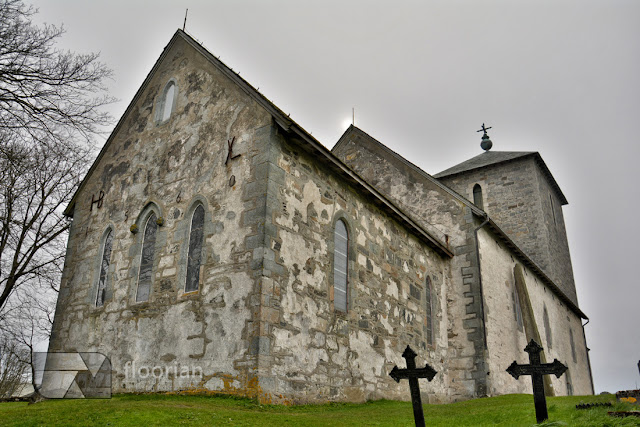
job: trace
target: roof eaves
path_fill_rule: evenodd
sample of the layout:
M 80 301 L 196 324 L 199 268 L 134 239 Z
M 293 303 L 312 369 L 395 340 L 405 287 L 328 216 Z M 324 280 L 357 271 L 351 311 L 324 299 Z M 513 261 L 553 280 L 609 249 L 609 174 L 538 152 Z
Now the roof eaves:
M 384 151 L 406 165 L 417 173 L 455 198 L 459 201 L 467 206 L 478 216 L 483 217 L 486 215 L 484 211 L 476 206 L 464 197 L 435 178 L 419 167 L 385 145 L 361 129 L 351 125 L 332 149 L 331 152 L 338 150 L 342 145 L 346 144 L 349 135 L 353 133 L 360 133 L 374 143 Z
M 511 240 L 508 236 L 490 217 L 488 224 L 491 229 L 521 260 L 525 265 L 540 277 L 545 285 L 563 302 L 577 315 L 584 319 L 588 319 L 585 313 L 581 311 L 579 307 L 554 283 L 533 260 L 520 249 L 516 243 Z

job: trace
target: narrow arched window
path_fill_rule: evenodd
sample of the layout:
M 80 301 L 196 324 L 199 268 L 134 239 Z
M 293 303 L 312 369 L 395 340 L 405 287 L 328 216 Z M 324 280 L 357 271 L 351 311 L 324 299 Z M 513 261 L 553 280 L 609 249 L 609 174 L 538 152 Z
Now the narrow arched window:
M 110 263 L 113 239 L 113 233 L 111 229 L 109 229 L 105 238 L 102 250 L 99 278 L 95 303 L 96 307 L 100 307 L 104 305 L 105 299 L 107 277 Z
M 575 347 L 574 338 L 573 333 L 571 329 L 569 329 L 570 335 L 570 343 L 572 358 L 574 363 L 577 363 L 577 359 Z
M 426 331 L 426 339 L 429 346 L 433 345 L 433 318 L 432 314 L 433 308 L 433 289 L 431 280 L 428 275 L 426 279 L 425 290 L 425 294 L 426 298 L 425 307 Z
M 202 253 L 204 232 L 203 232 L 205 212 L 202 205 L 198 205 L 193 213 L 189 237 L 189 242 L 187 264 L 187 272 L 186 277 L 185 292 L 193 292 L 199 290 L 200 275 L 200 271 L 202 260 Z
M 544 306 L 543 311 L 543 321 L 547 343 L 548 349 L 552 348 L 552 332 L 551 330 L 549 318 L 546 306 Z
M 484 209 L 483 204 L 483 200 L 482 189 L 480 185 L 479 184 L 475 184 L 473 188 L 473 201 L 476 206 L 481 209 Z
M 145 225 L 138 280 L 138 285 L 136 297 L 136 302 L 147 301 L 149 298 L 152 282 L 152 273 L 154 260 L 155 248 L 157 225 L 155 213 L 151 213 Z
M 177 96 L 176 97 L 178 88 L 174 79 L 171 79 L 165 86 L 157 102 L 156 107 L 155 119 L 158 124 L 160 124 L 166 121 L 170 118 L 172 113 L 175 109 L 175 103 Z
M 348 232 L 345 224 L 342 220 L 338 220 L 335 225 L 334 236 L 334 306 L 336 310 L 347 311 L 347 296 L 348 274 Z

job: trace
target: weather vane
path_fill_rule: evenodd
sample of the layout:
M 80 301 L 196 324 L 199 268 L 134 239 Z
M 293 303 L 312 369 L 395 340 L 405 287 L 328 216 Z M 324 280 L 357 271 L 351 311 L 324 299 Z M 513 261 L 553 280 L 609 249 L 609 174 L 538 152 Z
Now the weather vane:
M 482 125 L 482 129 L 476 131 L 479 132 L 483 132 L 482 140 L 480 145 L 483 150 L 488 151 L 490 150 L 493 144 L 489 137 L 487 133 L 487 130 L 493 128 L 491 127 L 486 127 L 484 123 Z

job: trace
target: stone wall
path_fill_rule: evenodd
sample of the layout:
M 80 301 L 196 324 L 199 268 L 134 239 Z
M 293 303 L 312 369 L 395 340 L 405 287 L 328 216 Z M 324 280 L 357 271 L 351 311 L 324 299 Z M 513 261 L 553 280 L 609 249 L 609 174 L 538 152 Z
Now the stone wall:
M 114 369 L 113 392 L 186 389 L 199 387 L 251 395 L 259 392 L 253 376 L 258 349 L 253 346 L 252 328 L 260 303 L 261 252 L 266 182 L 261 176 L 266 161 L 262 154 L 270 139 L 271 117 L 189 45 L 179 40 L 168 48 L 117 128 L 77 196 L 50 349 L 60 351 L 100 351 L 110 358 Z M 199 292 L 184 294 L 185 269 L 191 213 L 196 203 L 201 203 L 206 211 L 203 262 Z M 150 301 L 135 303 L 135 297 L 145 216 L 151 209 L 165 221 L 158 229 Z M 115 233 L 107 284 L 106 302 L 101 308 L 95 304 L 102 240 L 108 227 Z M 177 84 L 175 109 L 168 121 L 158 121 L 159 98 L 170 78 Z M 226 165 L 227 141 L 235 137 L 234 154 L 241 155 Z M 89 202 L 103 191 L 104 197 L 101 209 Z M 130 233 L 131 224 L 138 224 L 140 233 Z M 158 367 L 152 376 L 149 370 Z
M 524 279 L 537 327 L 548 364 L 556 358 L 568 366 L 572 383 L 572 393 L 578 395 L 592 394 L 586 345 L 582 329 L 581 319 L 556 297 L 531 270 L 521 265 L 493 233 L 483 228 L 478 233 L 482 270 L 483 292 L 485 296 L 485 312 L 487 327 L 489 380 L 490 385 L 489 394 L 520 393 L 532 393 L 530 377 L 526 377 L 516 380 L 506 372 L 506 368 L 515 360 L 519 363 L 529 363 L 527 354 L 523 351 L 527 343 L 523 326 L 517 319 L 518 301 L 514 291 L 515 287 L 514 267 L 520 264 L 524 272 Z M 569 395 L 566 374 L 559 379 L 551 375 L 551 384 L 556 395 Z M 545 306 L 548 314 L 551 331 L 547 331 L 543 319 Z M 571 334 L 574 341 L 574 352 L 571 348 Z M 551 346 L 547 340 L 550 332 Z
M 451 400 L 459 400 L 486 395 L 486 368 L 484 364 L 484 325 L 482 321 L 482 301 L 478 278 L 478 264 L 475 242 L 474 230 L 480 223 L 466 202 L 441 185 L 434 179 L 358 129 L 352 127 L 334 148 L 334 153 L 359 174 L 399 206 L 418 223 L 448 244 L 456 256 L 449 261 L 451 278 L 448 289 L 447 310 L 449 314 L 449 322 L 447 326 L 450 391 Z
M 532 155 L 510 161 L 454 175 L 444 177 L 439 180 L 473 202 L 473 186 L 478 183 L 483 189 L 484 209 L 491 217 L 529 257 L 531 257 L 562 290 L 565 294 L 577 304 L 577 299 L 566 233 L 562 213 L 561 201 L 536 161 L 535 156 Z M 553 210 L 555 217 L 552 213 L 551 200 L 553 200 Z
M 265 244 L 265 260 L 274 260 L 264 280 L 271 292 L 263 292 L 263 301 L 268 314 L 262 338 L 270 343 L 269 351 L 260 354 L 260 384 L 273 395 L 293 396 L 295 402 L 337 400 L 360 401 L 383 398 L 408 400 L 407 384 L 398 384 L 387 375 L 394 365 L 405 366 L 401 355 L 408 344 L 418 352 L 418 365 L 427 360 L 439 373 L 434 380 L 422 388 L 425 401 L 448 401 L 450 395 L 448 368 L 448 325 L 450 321 L 444 304 L 450 284 L 450 274 L 447 262 L 424 242 L 409 234 L 405 228 L 372 204 L 370 198 L 348 185 L 317 158 L 309 155 L 287 136 L 274 140 L 268 192 L 270 196 L 265 228 L 269 237 Z M 339 218 L 346 223 L 349 234 L 348 312 L 337 311 L 333 304 L 333 253 L 334 225 Z M 426 344 L 425 283 L 427 274 L 431 277 L 433 288 L 434 345 Z

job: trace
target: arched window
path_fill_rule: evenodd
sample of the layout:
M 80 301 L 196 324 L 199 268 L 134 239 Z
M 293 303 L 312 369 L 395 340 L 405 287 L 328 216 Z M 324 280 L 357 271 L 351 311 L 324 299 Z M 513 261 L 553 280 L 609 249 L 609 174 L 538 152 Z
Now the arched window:
M 175 103 L 177 92 L 177 86 L 174 79 L 172 79 L 166 84 L 162 94 L 157 104 L 156 111 L 156 120 L 158 123 L 162 123 L 168 120 L 175 108 Z
M 205 212 L 202 205 L 198 205 L 194 211 L 192 216 L 191 225 L 189 236 L 189 242 L 187 262 L 187 268 L 185 288 L 185 292 L 193 292 L 199 290 L 200 270 L 202 259 L 202 253 L 204 230 L 203 232 Z
M 572 358 L 574 363 L 577 363 L 577 359 L 575 347 L 574 338 L 573 334 L 572 329 L 569 329 L 570 335 L 570 343 Z
M 473 202 L 478 208 L 483 209 L 484 209 L 483 204 L 483 200 L 482 189 L 480 185 L 479 184 L 475 184 L 473 188 Z
M 154 260 L 157 225 L 155 212 L 150 214 L 145 225 L 138 279 L 138 284 L 136 298 L 136 302 L 148 301 L 152 283 L 152 272 Z
M 104 305 L 105 299 L 107 275 L 109 270 L 113 239 L 113 233 L 111 229 L 109 229 L 104 240 L 100 265 L 99 281 L 98 282 L 96 299 L 95 303 L 96 307 L 100 307 Z
M 543 322 L 545 330 L 547 345 L 549 349 L 552 348 L 552 335 L 549 318 L 546 306 L 544 306 L 543 311 Z
M 334 276 L 333 280 L 334 288 L 334 306 L 336 310 L 347 311 L 347 297 L 348 275 L 348 232 L 345 224 L 342 220 L 338 220 L 335 225 L 334 236 Z
M 426 279 L 425 290 L 425 294 L 426 300 L 425 307 L 426 329 L 426 337 L 428 345 L 433 345 L 433 318 L 432 314 L 433 308 L 432 301 L 433 291 L 431 279 L 428 275 Z

